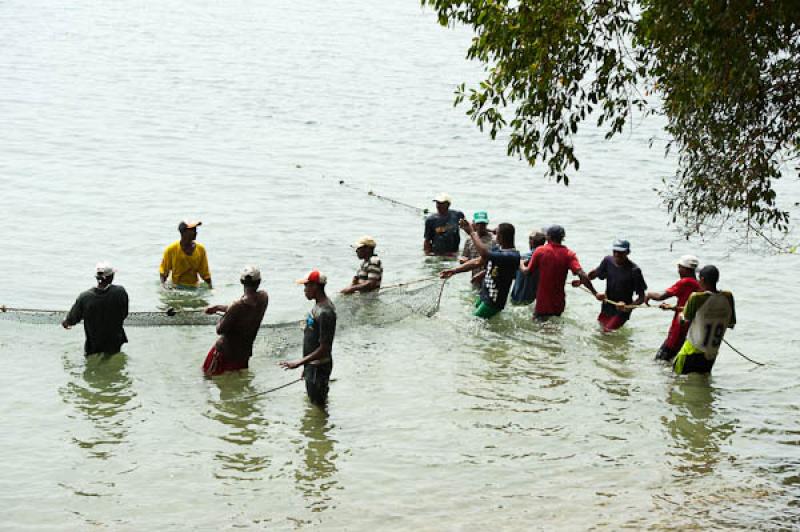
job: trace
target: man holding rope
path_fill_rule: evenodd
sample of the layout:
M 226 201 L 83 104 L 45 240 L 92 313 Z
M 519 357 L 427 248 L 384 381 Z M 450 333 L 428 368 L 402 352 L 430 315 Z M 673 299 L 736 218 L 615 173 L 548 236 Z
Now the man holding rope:
M 353 245 L 358 258 L 362 260 L 361 266 L 354 276 L 350 285 L 341 290 L 341 294 L 351 294 L 357 292 L 368 292 L 378 290 L 381 284 L 383 269 L 380 258 L 375 253 L 376 242 L 371 236 L 363 236 Z
M 315 305 L 306 317 L 303 345 L 303 357 L 297 360 L 280 362 L 281 366 L 288 370 L 303 366 L 303 377 L 309 399 L 314 403 L 320 406 L 324 406 L 327 400 L 329 388 L 329 381 L 332 370 L 332 347 L 335 334 L 337 317 L 335 307 L 325 293 L 327 278 L 317 270 L 312 270 L 306 277 L 296 282 L 304 286 L 304 294 L 307 299 L 315 301 Z
M 173 285 L 188 287 L 196 287 L 198 283 L 198 275 L 212 289 L 212 284 L 206 251 L 203 245 L 195 241 L 197 236 L 197 229 L 203 222 L 183 220 L 179 223 L 178 228 L 180 235 L 180 240 L 169 245 L 164 251 L 159 273 L 162 286 L 166 286 L 167 281 L 171 274 Z
M 116 270 L 107 262 L 101 262 L 96 265 L 95 277 L 97 282 L 96 287 L 81 293 L 62 323 L 63 329 L 69 329 L 83 320 L 86 340 L 83 348 L 86 355 L 98 353 L 113 354 L 120 352 L 121 346 L 128 341 L 123 326 L 124 321 L 128 315 L 128 296 L 126 290 L 121 286 L 112 284 Z
M 423 248 L 426 255 L 452 256 L 459 252 L 460 238 L 458 228 L 459 220 L 464 219 L 464 215 L 461 211 L 449 209 L 452 202 L 451 197 L 445 193 L 440 193 L 434 200 L 437 212 L 428 216 L 425 221 L 425 226 Z
M 711 373 L 719 348 L 723 341 L 726 330 L 735 326 L 736 322 L 734 299 L 731 292 L 718 290 L 719 271 L 714 265 L 706 265 L 698 273 L 701 292 L 695 292 L 690 296 L 682 313 L 682 320 L 689 323 L 688 335 L 675 359 L 673 369 L 676 374 L 701 373 Z
M 664 301 L 672 297 L 677 297 L 677 304 L 673 307 L 663 303 L 659 306 L 666 310 L 675 310 L 668 335 L 656 355 L 656 360 L 672 361 L 684 343 L 688 329 L 688 323 L 683 323 L 680 318 L 680 314 L 691 294 L 700 290 L 700 286 L 696 279 L 695 272 L 700 261 L 694 255 L 683 255 L 676 264 L 679 280 L 663 292 L 646 292 L 645 305 L 651 301 Z
M 240 275 L 240 281 L 243 287 L 243 295 L 229 305 L 218 305 L 210 306 L 205 309 L 206 314 L 225 313 L 216 326 L 216 331 L 219 336 L 215 344 L 210 350 L 203 364 L 203 373 L 208 376 L 218 375 L 224 372 L 248 368 L 254 342 L 259 330 L 260 325 L 268 305 L 268 295 L 266 291 L 258 289 L 261 282 L 260 270 L 254 266 L 245 266 Z
M 612 243 L 612 255 L 604 257 L 599 266 L 588 273 L 589 280 L 597 279 L 606 280 L 606 292 L 597 294 L 597 298 L 602 301 L 601 311 L 597 319 L 606 333 L 619 329 L 628 321 L 632 312 L 630 307 L 642 304 L 645 300 L 647 286 L 639 267 L 629 259 L 630 249 L 630 241 L 618 239 Z M 580 286 L 581 281 L 577 280 L 572 282 L 573 287 Z M 634 292 L 638 296 L 637 300 L 633 301 Z
M 488 230 L 489 219 L 486 211 L 476 211 L 473 215 L 472 227 L 482 243 L 488 248 L 491 249 L 494 243 L 494 237 Z M 463 264 L 481 256 L 474 244 L 472 238 L 467 238 L 465 242 L 459 262 Z M 470 280 L 474 289 L 480 289 L 486 272 L 485 264 L 481 262 L 472 271 L 472 276 Z

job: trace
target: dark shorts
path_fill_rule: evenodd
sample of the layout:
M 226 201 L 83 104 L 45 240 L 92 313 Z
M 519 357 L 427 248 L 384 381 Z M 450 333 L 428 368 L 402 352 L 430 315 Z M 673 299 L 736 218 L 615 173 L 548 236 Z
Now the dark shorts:
M 321 406 L 326 403 L 329 389 L 329 382 L 332 369 L 332 362 L 315 365 L 309 364 L 305 365 L 303 371 L 303 377 L 309 399 L 314 403 Z
M 606 314 L 601 312 L 598 316 L 597 320 L 601 325 L 604 332 L 609 332 L 614 331 L 622 327 L 627 322 L 630 317 L 630 313 L 626 313 Z
M 666 341 L 660 348 L 656 354 L 655 359 L 669 362 L 673 360 L 679 351 L 671 348 L 667 345 Z
M 702 354 L 693 354 L 685 357 L 681 374 L 698 373 L 710 373 L 714 364 L 716 359 L 709 360 Z

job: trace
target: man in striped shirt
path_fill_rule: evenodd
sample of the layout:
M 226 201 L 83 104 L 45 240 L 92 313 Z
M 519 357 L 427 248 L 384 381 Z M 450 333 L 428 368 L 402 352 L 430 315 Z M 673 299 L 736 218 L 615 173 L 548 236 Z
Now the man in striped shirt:
M 357 255 L 362 261 L 359 269 L 354 276 L 350 285 L 340 291 L 343 294 L 351 294 L 357 292 L 368 292 L 376 290 L 380 288 L 383 270 L 381 260 L 375 253 L 376 242 L 371 236 L 363 236 L 353 245 Z

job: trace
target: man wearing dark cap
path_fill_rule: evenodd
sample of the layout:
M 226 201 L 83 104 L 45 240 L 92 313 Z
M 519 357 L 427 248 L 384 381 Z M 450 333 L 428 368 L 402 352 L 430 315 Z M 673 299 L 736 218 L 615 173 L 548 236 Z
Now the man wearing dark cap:
M 460 239 L 458 224 L 459 220 L 464 218 L 464 214 L 460 211 L 449 209 L 452 201 L 449 195 L 441 192 L 434 200 L 437 212 L 428 216 L 425 221 L 425 226 L 423 248 L 426 255 L 452 256 L 459 252 Z
M 160 280 L 164 287 L 171 273 L 173 285 L 181 287 L 196 287 L 198 283 L 198 277 L 207 283 L 208 288 L 212 288 L 211 279 L 206 251 L 203 245 L 195 241 L 197 236 L 197 229 L 203 222 L 183 220 L 179 223 L 178 228 L 180 235 L 180 240 L 171 244 L 165 249 L 160 267 Z
M 283 361 L 279 364 L 287 370 L 303 366 L 303 377 L 309 399 L 314 403 L 320 406 L 324 406 L 327 400 L 329 388 L 329 381 L 332 370 L 332 347 L 335 334 L 337 317 L 335 307 L 324 292 L 327 281 L 326 276 L 316 270 L 312 270 L 306 277 L 296 282 L 304 286 L 304 294 L 307 299 L 315 301 L 315 305 L 306 317 L 303 346 L 303 358 L 293 361 Z
M 727 329 L 734 328 L 736 321 L 734 299 L 731 292 L 718 290 L 719 271 L 714 265 L 702 267 L 698 273 L 701 292 L 694 292 L 689 298 L 683 311 L 682 320 L 690 323 L 687 337 L 680 351 L 675 358 L 673 369 L 676 374 L 701 373 L 710 373 Z
M 85 339 L 84 351 L 86 355 L 98 353 L 113 354 L 120 351 L 122 345 L 128 341 L 123 327 L 124 321 L 128 315 L 128 295 L 123 287 L 112 284 L 116 270 L 107 261 L 96 264 L 95 278 L 97 282 L 97 286 L 80 294 L 62 324 L 65 329 L 69 329 L 81 321 L 84 321 Z
M 668 335 L 656 355 L 656 360 L 672 361 L 683 345 L 688 331 L 688 324 L 681 321 L 681 312 L 692 293 L 700 291 L 700 287 L 696 277 L 696 270 L 699 264 L 698 258 L 692 255 L 683 255 L 676 263 L 679 280 L 662 292 L 647 292 L 645 303 L 652 301 L 663 301 L 676 296 L 677 301 L 675 306 L 670 306 L 665 303 L 661 303 L 661 308 L 674 312 Z
M 601 311 L 597 318 L 605 333 L 619 329 L 630 317 L 632 310 L 626 305 L 638 305 L 644 303 L 647 287 L 640 269 L 636 264 L 629 260 L 630 244 L 627 240 L 618 239 L 612 243 L 612 255 L 604 257 L 599 266 L 588 273 L 588 277 L 592 280 L 598 278 L 606 281 L 606 291 L 596 295 L 602 302 Z M 573 286 L 579 286 L 581 281 L 573 281 Z M 632 301 L 634 292 L 638 296 L 636 301 Z M 618 305 L 611 304 L 608 300 L 615 301 Z
M 224 313 L 215 330 L 219 336 L 215 344 L 209 352 L 203 365 L 203 371 L 208 376 L 216 375 L 229 371 L 248 368 L 254 342 L 264 315 L 268 305 L 268 295 L 266 291 L 258 289 L 261 282 L 260 270 L 254 266 L 245 266 L 240 275 L 240 281 L 243 287 L 243 295 L 229 305 L 213 305 L 205 309 L 206 314 Z
M 535 250 L 527 266 L 522 268 L 523 273 L 539 274 L 534 319 L 545 320 L 552 316 L 559 316 L 563 313 L 565 306 L 565 298 L 564 285 L 569 271 L 578 276 L 584 285 L 597 297 L 597 293 L 588 277 L 582 268 L 576 255 L 573 251 L 561 244 L 565 236 L 565 229 L 559 225 L 552 225 L 546 231 L 547 243 Z

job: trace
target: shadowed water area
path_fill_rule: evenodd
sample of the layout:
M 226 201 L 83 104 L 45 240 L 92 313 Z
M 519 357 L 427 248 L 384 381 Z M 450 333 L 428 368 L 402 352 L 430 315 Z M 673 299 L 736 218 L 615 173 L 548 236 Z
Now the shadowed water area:
M 484 530 L 754 527 L 788 529 L 800 524 L 800 457 L 798 256 L 748 252 L 724 236 L 705 243 L 677 240 L 653 188 L 674 170 L 674 160 L 663 157 L 661 123 L 650 117 L 611 143 L 589 125 L 576 138 L 582 168 L 569 188 L 543 180 L 542 171 L 506 157 L 504 143 L 488 141 L 451 102 L 455 84 L 479 78 L 480 68 L 463 60 L 470 34 L 442 28 L 416 1 L 330 2 L 71 2 L 30 3 L 13 0 L 0 3 L 0 236 L 4 259 L 0 272 L 0 305 L 65 310 L 92 281 L 94 262 L 113 261 L 135 312 L 227 302 L 239 295 L 238 271 L 246 262 L 260 265 L 271 300 L 262 329 L 249 370 L 209 380 L 201 376 L 200 363 L 215 337 L 212 325 L 129 328 L 123 355 L 84 358 L 81 326 L 67 332 L 53 324 L 0 320 L 0 454 L 5 458 L 0 483 L 0 528 L 13 530 L 270 528 Z M 447 281 L 438 313 L 429 318 L 393 297 L 336 299 L 341 314 L 328 412 L 309 405 L 302 384 L 256 396 L 300 376 L 277 368 L 278 361 L 299 356 L 304 313 L 311 307 L 293 281 L 315 266 L 328 273 L 332 290 L 347 285 L 359 263 L 349 244 L 364 233 L 376 237 L 387 284 L 434 275 L 449 263 L 421 257 L 422 219 L 418 212 L 368 196 L 369 190 L 427 209 L 434 193 L 447 190 L 464 212 L 487 209 L 493 222 L 514 222 L 521 248 L 529 230 L 558 221 L 586 270 L 597 266 L 615 237 L 626 237 L 651 289 L 663 290 L 676 280 L 674 261 L 685 252 L 720 266 L 721 287 L 735 292 L 739 325 L 725 339 L 768 366 L 759 369 L 723 347 L 712 377 L 676 377 L 652 359 L 669 326 L 670 314 L 643 308 L 618 334 L 602 335 L 594 320 L 600 306 L 582 291 L 569 289 L 565 316 L 542 325 L 530 321 L 530 308 L 509 308 L 486 324 L 470 317 L 473 296 L 464 275 Z M 215 289 L 177 297 L 159 292 L 157 269 L 163 248 L 178 237 L 175 225 L 186 216 L 203 219 L 198 240 L 207 247 Z M 795 179 L 780 186 L 795 201 L 800 188 Z M 427 305 L 431 294 L 408 294 Z

